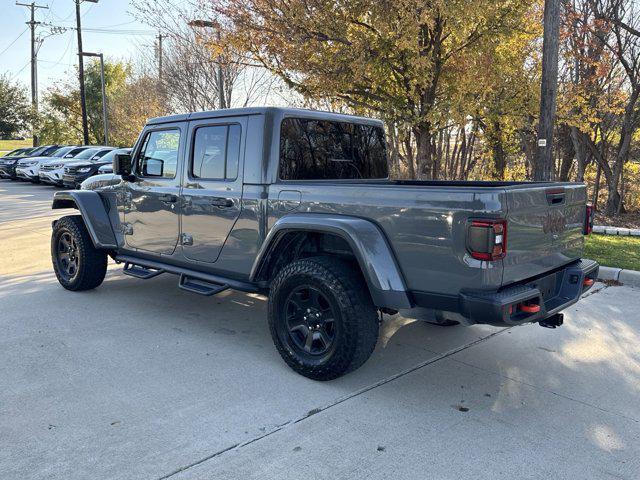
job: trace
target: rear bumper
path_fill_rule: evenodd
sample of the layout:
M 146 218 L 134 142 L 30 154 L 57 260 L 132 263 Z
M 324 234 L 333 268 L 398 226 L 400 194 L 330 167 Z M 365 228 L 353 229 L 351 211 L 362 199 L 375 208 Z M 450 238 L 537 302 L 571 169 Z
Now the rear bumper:
M 587 259 L 582 259 L 543 275 L 526 280 L 517 284 L 505 286 L 496 291 L 464 291 L 457 298 L 453 297 L 433 299 L 430 295 L 413 294 L 417 306 L 453 312 L 462 316 L 471 324 L 479 323 L 500 326 L 511 326 L 540 321 L 550 317 L 577 302 L 583 293 L 589 290 L 597 278 L 599 266 L 597 262 Z M 521 305 L 532 306 L 535 311 L 521 311 Z

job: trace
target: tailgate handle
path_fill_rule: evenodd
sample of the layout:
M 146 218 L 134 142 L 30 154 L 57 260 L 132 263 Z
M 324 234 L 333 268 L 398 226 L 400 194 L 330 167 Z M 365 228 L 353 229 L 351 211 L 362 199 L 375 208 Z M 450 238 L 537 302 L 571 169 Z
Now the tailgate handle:
M 565 194 L 564 190 L 560 189 L 562 190 L 550 190 L 546 192 L 546 196 L 548 204 L 551 205 L 556 205 L 564 203 L 565 199 Z

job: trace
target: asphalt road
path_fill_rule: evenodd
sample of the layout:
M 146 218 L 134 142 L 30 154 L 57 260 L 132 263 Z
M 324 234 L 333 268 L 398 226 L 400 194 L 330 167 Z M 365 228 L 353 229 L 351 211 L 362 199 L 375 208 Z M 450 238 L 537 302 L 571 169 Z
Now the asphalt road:
M 361 369 L 335 381 L 320 384 L 297 375 L 284 365 L 271 343 L 266 322 L 266 300 L 259 296 L 230 292 L 211 299 L 177 290 L 177 278 L 167 275 L 146 282 L 123 276 L 113 264 L 103 285 L 92 292 L 68 293 L 57 284 L 49 260 L 50 220 L 68 212 L 49 211 L 52 188 L 0 180 L 0 479 L 389 479 L 579 479 L 640 479 L 640 289 L 602 286 L 566 312 L 565 327 L 551 331 L 535 325 L 506 329 L 486 327 L 437 327 L 387 316 L 376 353 Z

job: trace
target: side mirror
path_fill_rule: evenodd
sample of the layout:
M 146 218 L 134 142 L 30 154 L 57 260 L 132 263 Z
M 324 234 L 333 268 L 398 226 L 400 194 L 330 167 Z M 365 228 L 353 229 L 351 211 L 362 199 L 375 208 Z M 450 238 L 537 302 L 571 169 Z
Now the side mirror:
M 113 164 L 113 173 L 121 176 L 124 180 L 131 181 L 133 176 L 132 173 L 132 159 L 130 154 L 119 153 L 114 155 Z

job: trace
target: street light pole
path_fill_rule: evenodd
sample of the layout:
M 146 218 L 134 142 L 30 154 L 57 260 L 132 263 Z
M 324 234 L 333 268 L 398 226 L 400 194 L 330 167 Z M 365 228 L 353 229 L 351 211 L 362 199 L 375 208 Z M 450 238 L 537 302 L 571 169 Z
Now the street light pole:
M 227 108 L 224 90 L 224 81 L 222 64 L 221 59 L 219 54 L 217 64 L 217 85 L 219 93 L 219 108 L 223 109 Z M 219 43 L 221 39 L 219 26 L 216 22 L 205 20 L 198 19 L 187 22 L 189 26 L 202 28 L 207 27 L 214 28 L 216 32 L 216 36 Z
M 105 83 L 104 61 L 102 52 L 99 54 L 95 53 L 83 52 L 82 56 L 93 57 L 99 57 L 100 61 L 101 73 L 101 84 L 102 102 L 103 118 L 104 140 L 104 145 L 108 145 L 108 126 L 107 103 Z

